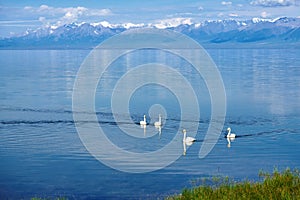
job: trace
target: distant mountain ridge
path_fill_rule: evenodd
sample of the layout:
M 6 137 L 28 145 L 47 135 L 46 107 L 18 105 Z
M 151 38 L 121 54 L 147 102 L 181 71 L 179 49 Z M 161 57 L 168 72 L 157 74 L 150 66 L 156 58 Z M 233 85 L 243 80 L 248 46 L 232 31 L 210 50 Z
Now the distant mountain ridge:
M 143 27 L 151 27 L 161 29 L 168 29 L 177 31 L 187 35 L 201 43 L 208 44 L 226 44 L 235 43 L 244 44 L 261 42 L 259 43 L 300 43 L 300 18 L 295 18 L 281 17 L 283 18 L 271 19 L 266 19 L 254 18 L 250 20 L 228 20 L 206 21 L 199 23 L 191 23 L 189 20 L 179 24 L 131 24 L 133 23 L 114 25 L 107 22 L 95 23 L 77 23 L 67 24 L 59 27 L 51 26 L 31 31 L 27 31 L 24 35 L 1 39 L 0 40 L 0 48 L 85 48 L 91 48 L 108 38 L 129 29 Z

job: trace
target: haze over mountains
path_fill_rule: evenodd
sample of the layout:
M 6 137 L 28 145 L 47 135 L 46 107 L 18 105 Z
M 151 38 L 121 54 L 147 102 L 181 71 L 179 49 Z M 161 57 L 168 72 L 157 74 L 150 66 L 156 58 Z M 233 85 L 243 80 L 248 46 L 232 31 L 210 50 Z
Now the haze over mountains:
M 265 43 L 272 44 L 277 43 L 292 44 L 299 47 L 300 41 L 300 18 L 293 18 L 283 17 L 275 19 L 265 19 L 255 18 L 247 20 L 229 20 L 207 21 L 199 23 L 193 23 L 189 20 L 181 20 L 173 22 L 163 22 L 159 24 L 134 24 L 130 23 L 124 24 L 111 24 L 107 22 L 93 23 L 72 23 L 57 27 L 51 26 L 28 31 L 22 35 L 5 38 L 0 39 L 0 48 L 86 48 L 91 48 L 108 38 L 114 35 L 129 29 L 144 27 L 151 27 L 159 29 L 168 29 L 177 31 L 187 35 L 199 42 L 203 44 L 250 44 Z

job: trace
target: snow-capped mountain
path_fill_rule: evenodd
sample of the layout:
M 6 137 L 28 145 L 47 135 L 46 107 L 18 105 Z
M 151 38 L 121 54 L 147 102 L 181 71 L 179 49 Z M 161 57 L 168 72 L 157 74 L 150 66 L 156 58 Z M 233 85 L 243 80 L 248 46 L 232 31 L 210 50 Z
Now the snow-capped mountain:
M 255 18 L 242 21 L 232 20 L 205 21 L 200 23 L 192 23 L 191 20 L 179 20 L 174 23 L 166 22 L 165 21 L 158 24 L 135 24 L 131 23 L 123 24 L 111 24 L 107 22 L 93 23 L 77 23 L 67 24 L 59 27 L 53 26 L 42 28 L 36 30 L 28 31 L 22 35 L 3 39 L 0 40 L 0 47 L 3 48 L 24 47 L 31 48 L 39 47 L 44 48 L 90 48 L 98 44 L 102 41 L 112 36 L 128 29 L 144 27 L 151 27 L 161 29 L 169 29 L 177 31 L 187 35 L 196 40 L 202 43 L 239 43 L 270 42 L 300 42 L 300 18 L 291 18 L 283 17 L 285 18 L 269 19 L 270 20 Z
M 204 41 L 212 43 L 237 42 L 255 42 L 265 40 L 274 40 L 279 42 L 288 41 L 300 41 L 300 18 L 280 18 L 272 20 L 268 20 L 255 18 L 254 19 L 242 21 L 230 20 L 208 21 L 199 24 L 195 24 L 188 26 L 182 25 L 174 28 L 174 30 L 182 32 L 199 41 Z

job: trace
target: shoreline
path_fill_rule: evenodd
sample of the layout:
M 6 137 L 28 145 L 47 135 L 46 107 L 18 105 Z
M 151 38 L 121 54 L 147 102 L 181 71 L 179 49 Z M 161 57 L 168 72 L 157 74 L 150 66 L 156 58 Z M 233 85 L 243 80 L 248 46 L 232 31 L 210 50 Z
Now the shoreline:
M 213 177 L 212 179 L 213 185 L 204 184 L 190 189 L 184 188 L 181 194 L 176 194 L 172 196 L 168 196 L 166 199 L 170 200 L 195 199 L 300 199 L 300 171 L 297 169 L 292 169 L 287 168 L 280 172 L 276 169 L 271 173 L 260 171 L 258 175 L 264 180 L 252 182 L 254 181 L 245 180 L 240 182 L 236 182 L 228 177 Z

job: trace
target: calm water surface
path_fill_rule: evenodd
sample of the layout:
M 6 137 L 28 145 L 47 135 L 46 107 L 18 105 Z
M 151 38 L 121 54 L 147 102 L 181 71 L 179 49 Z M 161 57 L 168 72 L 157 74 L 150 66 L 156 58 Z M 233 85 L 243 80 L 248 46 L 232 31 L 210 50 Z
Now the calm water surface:
M 153 126 L 148 126 L 145 132 L 136 124 L 136 129 L 146 136 L 143 138 L 133 138 L 123 134 L 111 113 L 111 95 L 115 85 L 122 75 L 135 66 L 145 63 L 156 61 L 172 66 L 187 78 L 193 87 L 199 100 L 200 121 L 193 121 L 193 118 L 186 119 L 199 126 L 196 137 L 199 141 L 187 149 L 186 155 L 181 157 L 168 167 L 150 173 L 136 174 L 126 173 L 111 169 L 94 158 L 85 148 L 78 136 L 72 116 L 72 94 L 74 81 L 78 70 L 85 57 L 89 54 L 89 50 L 0 50 L 0 57 L 0 170 L 0 198 L 18 199 L 23 198 L 40 197 L 66 196 L 72 199 L 127 198 L 156 198 L 180 192 L 185 187 L 193 187 L 193 180 L 216 175 L 227 175 L 238 180 L 246 178 L 256 180 L 259 169 L 271 171 L 275 166 L 282 170 L 286 167 L 300 167 L 300 64 L 300 49 L 209 49 L 208 52 L 216 64 L 223 78 L 227 99 L 227 111 L 223 132 L 213 150 L 203 159 L 198 159 L 198 153 L 209 124 L 211 112 L 209 94 L 204 82 L 186 62 L 171 55 L 151 50 L 147 50 L 121 57 L 118 61 L 114 62 L 103 75 L 96 92 L 95 106 L 99 123 L 112 142 L 124 149 L 135 152 L 147 152 L 159 149 L 170 142 L 178 131 L 180 119 L 180 105 L 172 91 L 158 85 L 145 85 L 134 92 L 129 103 L 129 109 L 132 120 L 138 124 L 144 114 L 151 118 L 151 122 L 156 121 L 157 116 L 152 106 L 159 104 L 163 107 L 165 124 L 160 134 Z M 228 126 L 239 136 L 229 145 L 224 135 Z M 176 80 L 170 79 L 170 83 L 176 85 Z M 181 90 L 185 90 L 184 86 L 178 85 Z M 161 71 L 166 77 L 168 72 Z M 180 151 L 184 148 L 179 146 Z

